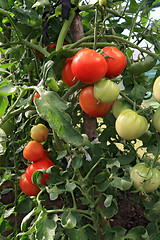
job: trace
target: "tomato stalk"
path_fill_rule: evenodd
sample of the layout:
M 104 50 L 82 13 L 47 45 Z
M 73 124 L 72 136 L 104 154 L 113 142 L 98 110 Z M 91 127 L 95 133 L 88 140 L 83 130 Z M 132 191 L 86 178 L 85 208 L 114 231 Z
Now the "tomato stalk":
M 69 88 L 67 92 L 63 95 L 62 99 L 66 100 L 69 96 L 70 95 L 76 91 L 78 88 L 79 90 L 82 86 L 86 86 L 89 84 L 86 84 L 80 81 L 78 81 L 75 85 Z
M 98 13 L 98 8 L 96 7 L 95 11 L 95 15 L 94 28 L 94 38 L 93 49 L 96 50 L 97 46 L 97 27 Z
M 158 145 L 157 151 L 153 161 L 151 164 L 151 168 L 155 167 L 156 164 L 159 159 L 160 151 L 160 134 L 156 132 L 157 145 Z

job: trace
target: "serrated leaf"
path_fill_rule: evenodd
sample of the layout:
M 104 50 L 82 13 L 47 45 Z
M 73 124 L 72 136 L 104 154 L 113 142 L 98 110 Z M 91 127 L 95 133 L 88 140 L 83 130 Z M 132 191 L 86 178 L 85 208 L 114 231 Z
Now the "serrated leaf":
M 52 129 L 56 131 L 57 135 L 65 141 L 75 146 L 81 146 L 83 142 L 83 138 L 79 132 L 74 129 L 72 124 L 71 117 L 65 111 L 67 108 L 67 102 L 60 98 L 58 94 L 54 92 L 44 90 L 40 95 L 41 95 L 39 99 L 36 98 L 35 101 L 36 108 L 38 113 L 44 120 L 48 121 L 49 124 Z

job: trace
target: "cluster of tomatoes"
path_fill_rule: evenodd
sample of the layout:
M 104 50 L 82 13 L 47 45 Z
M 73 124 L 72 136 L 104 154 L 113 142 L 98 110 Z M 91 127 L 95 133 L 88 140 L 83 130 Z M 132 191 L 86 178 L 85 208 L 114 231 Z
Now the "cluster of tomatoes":
M 109 47 L 104 47 L 102 56 L 96 51 L 92 49 L 84 48 L 77 52 L 75 56 L 66 60 L 62 70 L 62 77 L 65 83 L 70 87 L 76 84 L 78 80 L 88 85 L 82 89 L 79 98 L 79 102 L 81 107 L 84 112 L 93 117 L 102 117 L 108 114 L 111 110 L 114 101 L 118 96 L 120 91 L 119 87 L 115 82 L 110 80 L 120 75 L 124 70 L 127 64 L 127 60 L 124 54 L 114 46 Z
M 23 153 L 24 158 L 29 161 L 32 162 L 27 168 L 25 172 L 21 175 L 20 180 L 20 186 L 22 191 L 26 194 L 30 196 L 35 196 L 39 193 L 40 189 L 38 185 L 32 183 L 32 176 L 35 171 L 38 170 L 43 169 L 41 170 L 46 170 L 50 167 L 55 165 L 54 164 L 49 158 L 49 153 L 44 149 L 42 144 L 41 143 L 45 142 L 47 139 L 49 130 L 46 126 L 42 124 L 39 124 L 34 126 L 31 129 L 31 137 L 33 140 L 28 143 L 24 148 Z M 46 179 L 50 179 L 47 173 L 43 174 L 42 173 L 41 184 L 43 185 L 47 185 L 46 180 Z

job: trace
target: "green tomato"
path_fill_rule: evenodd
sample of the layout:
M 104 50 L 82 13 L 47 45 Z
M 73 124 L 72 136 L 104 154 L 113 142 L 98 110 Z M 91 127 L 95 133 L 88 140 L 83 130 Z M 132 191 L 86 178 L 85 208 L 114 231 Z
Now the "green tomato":
M 148 127 L 148 123 L 145 117 L 142 116 L 137 114 L 137 113 L 130 109 L 127 109 L 122 111 L 116 120 L 115 126 L 116 130 L 120 137 L 121 137 L 127 140 L 131 140 L 139 138 L 142 135 L 147 131 Z
M 103 103 L 106 103 L 114 101 L 119 95 L 120 89 L 118 85 L 112 81 L 108 79 L 102 78 L 104 79 L 102 79 L 94 84 L 94 95 L 96 99 Z
M 127 102 L 122 98 L 121 99 L 117 99 L 112 106 L 112 112 L 115 118 L 117 118 L 122 111 L 126 109 L 130 109 L 132 108 L 131 104 L 130 104 Z
M 160 103 L 160 76 L 158 77 L 157 77 L 153 85 L 153 95 L 156 101 Z
M 140 163 L 138 164 L 137 164 L 132 168 L 130 173 L 130 177 L 133 182 L 133 185 L 135 189 L 139 190 L 143 187 L 146 193 L 149 193 L 154 191 L 159 187 L 160 183 L 160 171 L 158 169 L 154 168 L 153 169 L 149 168 L 146 167 L 145 164 Z
M 153 125 L 156 130 L 156 131 L 160 132 L 160 107 L 158 107 L 158 108 L 153 115 L 152 122 Z
M 107 0 L 99 0 L 99 5 L 102 6 L 106 6 L 107 4 Z

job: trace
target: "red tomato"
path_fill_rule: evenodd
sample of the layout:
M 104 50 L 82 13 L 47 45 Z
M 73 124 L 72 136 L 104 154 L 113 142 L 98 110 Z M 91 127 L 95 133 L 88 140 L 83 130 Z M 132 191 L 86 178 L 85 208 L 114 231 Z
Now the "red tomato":
M 40 98 L 40 94 L 38 92 L 34 94 L 32 101 L 34 102 L 34 98 Z
M 94 93 L 94 86 L 88 86 L 84 88 L 83 89 L 80 94 L 79 98 L 79 102 L 81 107 L 84 112 L 93 117 L 102 117 L 108 114 L 111 110 L 112 106 L 114 102 L 115 101 L 107 103 L 102 103 L 95 98 Z
M 30 141 L 25 147 L 23 151 L 23 154 L 24 158 L 28 160 L 29 161 L 36 161 L 42 158 L 44 153 L 44 150 L 42 145 L 40 145 L 42 144 L 36 141 Z
M 104 56 L 107 55 L 112 58 L 107 58 L 106 61 L 108 65 L 108 71 L 107 71 L 105 76 L 110 79 L 114 78 L 120 75 L 124 70 L 127 64 L 127 59 L 125 55 L 119 50 L 115 47 L 113 46 L 109 46 L 111 47 L 105 47 L 103 48 Z
M 25 174 L 28 181 L 32 183 L 32 175 L 36 170 L 43 169 L 47 170 L 49 167 L 54 166 L 54 164 L 50 159 L 46 157 L 42 157 L 40 160 L 33 163 L 29 166 L 27 168 Z M 44 179 L 49 179 L 49 178 L 48 174 L 44 174 L 42 175 L 41 184 L 46 185 L 47 185 L 46 180 Z
M 49 158 L 49 154 L 47 150 L 45 149 L 43 149 L 43 156 Z
M 50 44 L 47 51 L 50 52 L 50 50 L 54 47 L 56 47 L 56 44 L 52 43 L 50 43 Z
M 84 48 L 77 52 L 75 56 L 74 56 L 71 64 L 71 68 L 74 75 L 81 81 L 88 84 L 93 83 L 98 81 L 103 77 L 104 77 L 107 71 L 108 67 L 107 63 L 104 58 L 104 57 L 94 50 L 92 49 Z
M 33 184 L 26 179 L 25 173 L 21 175 L 19 182 L 21 190 L 27 195 L 30 196 L 36 196 L 40 191 L 40 187 L 39 189 L 38 185 Z
M 73 73 L 71 69 L 71 65 L 73 58 L 73 57 L 71 58 L 67 58 L 64 64 L 62 71 L 62 78 L 63 80 L 66 84 L 67 85 L 71 87 L 72 86 L 76 84 L 78 80 L 78 79 Z

